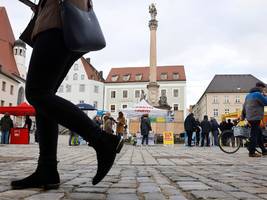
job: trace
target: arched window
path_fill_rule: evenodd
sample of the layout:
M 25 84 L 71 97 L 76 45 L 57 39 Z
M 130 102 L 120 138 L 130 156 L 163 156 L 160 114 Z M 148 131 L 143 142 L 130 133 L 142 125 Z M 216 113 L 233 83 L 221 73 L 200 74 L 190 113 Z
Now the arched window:
M 20 103 L 24 102 L 24 95 L 25 97 L 24 88 L 22 87 L 20 87 L 18 93 L 17 105 L 22 104 Z

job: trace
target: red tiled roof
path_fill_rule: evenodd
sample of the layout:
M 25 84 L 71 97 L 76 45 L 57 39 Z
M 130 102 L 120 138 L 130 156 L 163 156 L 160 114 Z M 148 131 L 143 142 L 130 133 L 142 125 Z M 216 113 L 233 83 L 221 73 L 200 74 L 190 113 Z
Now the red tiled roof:
M 11 74 L 15 74 L 19 76 L 19 72 L 16 64 L 13 52 L 13 47 L 15 40 L 11 25 L 10 24 L 6 10 L 4 7 L 0 7 L 0 65 L 2 65 L 2 70 L 7 73 Z
M 95 80 L 97 81 L 104 82 L 104 79 L 103 79 L 101 74 L 92 66 L 93 65 L 88 62 L 90 61 L 88 61 L 83 57 L 82 56 L 81 60 L 87 75 L 87 78 L 91 80 Z
M 112 83 L 131 82 L 148 82 L 149 80 L 149 67 L 126 67 L 124 68 L 112 68 L 108 75 L 106 81 L 104 82 L 108 83 Z M 157 66 L 157 81 L 182 81 L 186 81 L 186 77 L 185 73 L 184 66 L 180 65 L 175 65 L 173 66 Z M 166 73 L 167 74 L 167 78 L 168 79 L 164 80 L 161 79 L 161 75 L 162 73 Z M 124 75 L 130 75 L 130 79 L 128 81 L 124 81 L 123 78 Z M 173 79 L 173 75 L 174 73 L 178 73 L 179 75 L 179 79 Z M 138 75 L 139 74 L 143 75 L 141 80 L 136 80 L 136 75 Z M 115 76 L 118 75 L 118 77 L 117 81 L 112 81 L 112 76 Z

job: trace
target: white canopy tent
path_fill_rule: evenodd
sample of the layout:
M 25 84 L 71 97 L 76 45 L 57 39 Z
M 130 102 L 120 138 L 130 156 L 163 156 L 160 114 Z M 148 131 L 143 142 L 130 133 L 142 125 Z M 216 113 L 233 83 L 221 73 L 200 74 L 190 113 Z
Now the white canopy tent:
M 133 106 L 134 107 L 128 108 L 127 108 L 120 110 L 127 118 L 137 117 L 141 117 L 144 114 L 148 114 L 149 116 L 158 117 L 164 117 L 168 115 L 168 111 L 166 110 L 156 108 L 147 103 L 146 100 L 143 100 L 141 101 Z

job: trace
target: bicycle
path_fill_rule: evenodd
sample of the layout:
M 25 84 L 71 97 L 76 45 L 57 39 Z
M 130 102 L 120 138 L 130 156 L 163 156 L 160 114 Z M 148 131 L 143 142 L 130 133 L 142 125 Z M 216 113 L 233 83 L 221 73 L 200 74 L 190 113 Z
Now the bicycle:
M 238 151 L 242 146 L 248 148 L 250 144 L 250 139 L 249 141 L 250 135 L 250 127 L 248 126 L 236 126 L 232 128 L 234 129 L 232 130 L 227 130 L 223 132 L 220 134 L 218 139 L 219 141 L 219 148 L 224 152 L 230 154 L 232 154 Z M 261 151 L 259 147 L 256 147 L 256 151 L 259 153 L 261 153 Z M 264 135 L 266 134 L 265 132 Z

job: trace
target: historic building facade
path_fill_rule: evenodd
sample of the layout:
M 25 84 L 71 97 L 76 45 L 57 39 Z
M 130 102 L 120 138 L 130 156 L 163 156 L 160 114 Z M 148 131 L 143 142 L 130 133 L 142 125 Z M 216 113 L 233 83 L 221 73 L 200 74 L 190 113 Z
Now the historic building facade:
M 209 117 L 213 117 L 217 119 L 220 123 L 222 114 L 226 114 L 234 112 L 241 111 L 246 96 L 251 88 L 255 87 L 255 84 L 261 80 L 258 79 L 250 74 L 240 74 L 232 75 L 215 75 L 205 91 L 197 103 L 192 107 L 192 111 L 197 119 L 202 120 L 205 114 Z
M 118 111 L 124 108 L 130 107 L 139 102 L 141 98 L 147 99 L 148 89 L 147 91 L 147 86 L 149 82 L 149 67 L 127 67 L 123 68 L 112 68 L 105 82 L 105 101 L 104 106 L 105 110 L 110 110 L 115 116 Z M 157 81 L 159 85 L 159 93 L 167 95 L 167 102 L 172 108 L 172 110 L 180 110 L 185 111 L 186 105 L 186 78 L 184 68 L 184 66 L 157 66 Z
M 94 105 L 96 109 L 103 109 L 104 99 L 103 100 L 104 94 L 104 80 L 102 76 L 102 72 L 98 72 L 90 63 L 90 59 L 86 59 L 82 57 L 82 58 L 76 61 L 65 78 L 63 82 L 59 88 L 57 94 L 62 97 L 70 101 L 75 104 L 84 103 Z
M 0 106 L 14 106 L 19 104 L 25 100 L 25 86 L 26 72 L 27 70 L 25 65 L 26 49 L 26 44 L 20 40 L 16 41 L 9 21 L 8 16 L 4 7 L 0 7 Z

